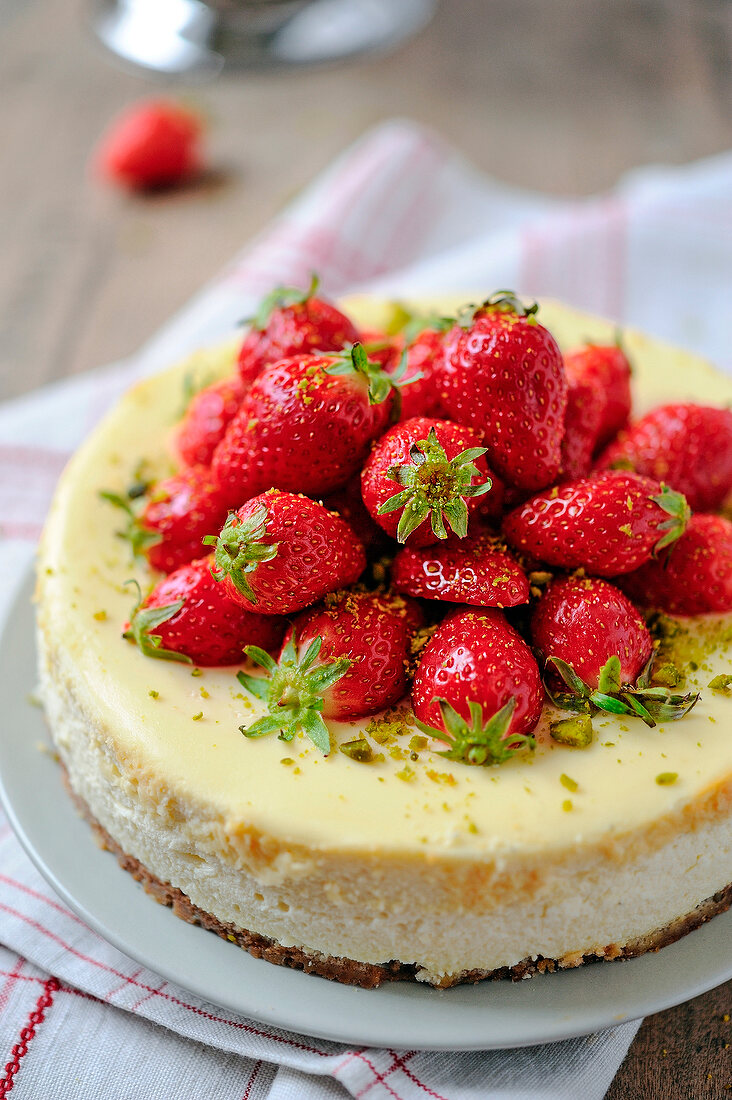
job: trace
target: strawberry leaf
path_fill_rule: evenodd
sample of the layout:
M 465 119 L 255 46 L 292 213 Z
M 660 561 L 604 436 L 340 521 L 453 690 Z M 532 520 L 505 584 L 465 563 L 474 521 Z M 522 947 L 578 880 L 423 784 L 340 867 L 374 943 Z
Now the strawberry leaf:
M 440 539 L 448 538 L 445 519 L 458 537 L 466 537 L 469 519 L 465 499 L 488 491 L 493 486 L 490 478 L 477 485 L 472 485 L 472 479 L 482 477 L 473 460 L 485 453 L 487 448 L 469 448 L 449 460 L 444 449 L 432 426 L 426 439 L 418 440 L 409 448 L 410 462 L 388 468 L 386 476 L 404 487 L 402 491 L 387 499 L 378 509 L 379 516 L 403 508 L 396 534 L 398 542 L 404 543 L 411 533 L 430 515 L 433 533 Z
M 383 403 L 397 387 L 394 376 L 390 375 L 377 363 L 370 360 L 364 347 L 361 343 L 357 342 L 343 350 L 329 365 L 324 368 L 327 374 L 337 376 L 359 375 L 366 380 L 369 404 L 374 405 Z
M 265 670 L 265 677 L 254 677 L 242 671 L 237 672 L 237 679 L 246 689 L 267 703 L 268 713 L 249 727 L 240 727 L 241 732 L 247 737 L 259 737 L 277 731 L 280 740 L 290 742 L 298 732 L 305 734 L 326 756 L 331 751 L 330 735 L 321 713 L 324 703 L 324 694 L 352 667 L 353 661 L 345 656 L 317 664 L 323 640 L 319 635 L 311 642 L 303 656 L 299 660 L 293 633 L 283 649 L 278 663 L 260 647 L 246 646 L 245 655 Z
M 229 515 L 219 535 L 204 536 L 203 544 L 215 546 L 212 576 L 218 583 L 228 576 L 238 592 L 252 604 L 257 604 L 257 596 L 250 583 L 249 578 L 261 563 L 274 559 L 278 551 L 278 543 L 265 543 L 268 514 L 266 505 L 260 504 L 251 516 L 243 521 L 235 512 Z
M 123 633 L 123 638 L 135 642 L 144 656 L 192 664 L 191 658 L 178 651 L 162 648 L 162 635 L 149 633 L 150 631 L 173 618 L 183 608 L 185 601 L 181 599 L 168 605 L 145 608 L 140 587 L 137 581 L 132 580 L 124 583 L 135 585 L 137 592 L 137 600 L 130 617 L 130 628 Z
M 121 495 L 110 490 L 99 490 L 99 497 L 122 511 L 126 517 L 126 524 L 124 528 L 116 532 L 117 536 L 128 541 L 130 545 L 134 559 L 143 557 L 146 549 L 161 542 L 162 535 L 143 526 L 141 521 L 140 510 L 145 505 L 139 494 L 135 493 L 134 497 Z M 137 510 L 133 507 L 132 500 L 141 500 Z
M 678 540 L 684 532 L 691 517 L 691 511 L 684 495 L 662 485 L 660 494 L 649 498 L 671 517 L 659 525 L 658 530 L 665 532 L 655 545 L 653 551 L 653 556 L 656 557 L 661 550 Z
M 611 656 L 601 670 L 598 680 L 598 689 L 592 691 L 567 663 L 555 656 L 550 656 L 546 662 L 546 669 L 554 668 L 569 689 L 569 694 L 554 692 L 550 677 L 545 677 L 545 687 L 552 702 L 562 710 L 591 711 L 596 710 L 639 717 L 647 725 L 652 728 L 659 722 L 675 721 L 684 717 L 694 706 L 700 697 L 698 691 L 684 694 L 673 693 L 663 686 L 649 686 L 653 676 L 654 654 L 645 665 L 634 685 L 622 683 L 620 659 L 617 655 Z
M 446 700 L 439 698 L 431 700 L 438 703 L 445 727 L 445 732 L 415 718 L 416 727 L 429 736 L 447 742 L 448 748 L 438 754 L 447 759 L 479 766 L 489 766 L 503 763 L 525 749 L 534 749 L 535 739 L 528 735 L 508 732 L 517 699 L 513 696 L 503 707 L 485 722 L 481 705 L 474 701 L 468 701 L 471 721 L 466 721 Z
M 319 277 L 312 272 L 310 284 L 306 290 L 300 288 L 281 286 L 274 289 L 263 299 L 250 323 L 252 328 L 262 331 L 266 329 L 272 314 L 277 310 L 294 305 L 303 304 L 316 294 L 319 284 Z

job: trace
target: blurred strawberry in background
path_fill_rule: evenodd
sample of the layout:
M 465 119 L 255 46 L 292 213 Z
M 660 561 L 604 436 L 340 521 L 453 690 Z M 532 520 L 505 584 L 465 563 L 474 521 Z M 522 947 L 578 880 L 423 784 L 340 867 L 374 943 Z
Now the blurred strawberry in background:
M 193 111 L 172 100 L 155 99 L 142 101 L 131 106 L 112 122 L 98 145 L 94 158 L 94 165 L 98 174 L 109 181 L 125 188 L 140 191 L 172 187 L 195 176 L 201 171 L 203 160 L 201 146 L 203 128 L 201 118 Z

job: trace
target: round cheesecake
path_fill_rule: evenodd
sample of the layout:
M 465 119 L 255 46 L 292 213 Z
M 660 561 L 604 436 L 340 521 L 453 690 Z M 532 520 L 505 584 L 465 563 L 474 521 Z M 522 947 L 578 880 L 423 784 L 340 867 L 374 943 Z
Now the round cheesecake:
M 135 600 L 128 579 L 149 587 L 151 574 L 130 559 L 129 543 L 119 537 L 120 515 L 99 494 L 173 472 L 170 441 L 191 372 L 205 383 L 234 370 L 236 349 L 232 342 L 140 384 L 127 394 L 73 458 L 61 480 L 44 535 L 38 563 L 37 611 L 42 695 L 50 727 L 73 794 L 109 848 L 159 899 L 259 956 L 367 987 L 389 978 L 411 977 L 441 987 L 503 973 L 519 976 L 598 958 L 628 956 L 664 945 L 730 905 L 732 892 L 732 698 L 707 686 L 715 676 L 732 673 L 732 615 L 680 620 L 668 633 L 700 701 L 685 718 L 650 729 L 629 717 L 600 714 L 591 746 L 579 750 L 553 741 L 547 727 L 556 714 L 547 706 L 536 733 L 537 748 L 500 766 L 474 767 L 442 758 L 439 743 L 418 736 L 408 704 L 361 722 L 329 723 L 333 750 L 327 758 L 302 735 L 286 746 L 275 737 L 247 740 L 240 731 L 261 715 L 263 704 L 241 687 L 232 668 L 198 668 L 148 657 L 121 636 Z M 732 401 L 732 382 L 692 355 L 627 331 L 623 341 L 634 368 L 635 414 L 672 399 L 720 405 Z M 614 340 L 612 324 L 547 302 L 539 315 L 563 348 Z M 385 302 L 354 298 L 345 305 L 358 326 L 383 328 L 393 307 Z M 338 751 L 338 745 L 361 735 L 370 742 L 375 759 L 365 764 Z M 417 303 L 420 310 L 452 311 L 463 302 L 444 298 Z

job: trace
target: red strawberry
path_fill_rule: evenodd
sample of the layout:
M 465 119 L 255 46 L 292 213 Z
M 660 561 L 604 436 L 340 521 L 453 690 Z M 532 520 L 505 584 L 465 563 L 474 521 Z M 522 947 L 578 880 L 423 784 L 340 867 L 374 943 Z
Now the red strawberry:
M 544 694 L 538 667 L 532 651 L 499 611 L 468 609 L 454 612 L 439 626 L 425 649 L 413 683 L 412 697 L 414 712 L 420 728 L 450 744 L 447 757 L 477 764 L 499 763 L 527 741 L 526 735 L 535 728 L 541 715 Z
M 363 500 L 373 519 L 390 535 L 413 546 L 427 545 L 447 536 L 445 520 L 459 537 L 464 537 L 468 527 L 468 509 L 475 511 L 480 496 L 492 488 L 478 434 L 469 427 L 431 418 L 414 418 L 394 425 L 375 445 L 363 468 L 361 478 Z M 396 486 L 402 486 L 401 491 L 394 492 Z
M 634 606 L 621 591 L 608 582 L 594 578 L 569 577 L 555 580 L 549 584 L 532 615 L 531 630 L 534 643 L 545 659 L 558 658 L 567 663 L 583 681 L 593 689 L 598 688 L 602 670 L 611 656 L 619 658 L 619 674 L 622 683 L 634 683 L 647 663 L 653 651 L 652 638 L 643 620 Z
M 369 362 L 360 344 L 356 344 L 351 352 L 340 357 L 304 356 L 281 361 L 267 367 L 253 385 L 215 452 L 212 467 L 231 507 L 272 487 L 319 496 L 341 488 L 362 465 L 372 440 L 385 429 L 391 410 L 392 383 L 380 369 Z
M 552 736 L 561 742 L 577 745 L 587 745 L 593 736 L 589 716 L 597 710 L 640 718 L 649 726 L 682 718 L 698 701 L 699 693 L 676 694 L 661 686 L 651 686 L 653 643 L 649 632 L 632 603 L 613 585 L 597 579 L 576 577 L 552 581 L 534 612 L 531 625 L 534 642 L 545 658 L 547 666 L 547 689 L 554 703 L 562 709 L 579 711 L 583 716 L 585 728 L 578 728 L 576 719 L 559 721 L 550 726 Z M 564 690 L 556 693 L 553 685 L 564 680 Z
M 179 661 L 191 661 L 198 665 L 212 666 L 244 663 L 244 648 L 254 643 L 266 650 L 273 649 L 280 643 L 286 624 L 285 620 L 275 616 L 266 616 L 249 611 L 231 602 L 223 586 L 217 585 L 211 574 L 213 559 L 209 556 L 183 565 L 158 583 L 146 599 L 138 602 L 124 636 L 135 641 L 146 656 Z
M 407 343 L 405 370 L 400 390 L 401 402 L 400 420 L 406 420 L 417 416 L 426 417 L 443 415 L 442 405 L 438 391 L 438 381 L 445 355 L 445 333 L 447 325 L 451 322 L 447 319 L 434 318 L 429 324 L 435 327 L 426 327 L 414 335 Z M 421 378 L 410 381 L 420 374 Z
M 175 444 L 178 454 L 185 465 L 195 465 L 210 466 L 215 448 L 222 438 L 228 425 L 238 410 L 246 392 L 246 388 L 238 375 L 223 379 L 207 387 L 194 396 L 176 433 Z
M 575 378 L 568 372 L 568 397 L 565 418 L 565 431 L 561 446 L 561 480 L 575 480 L 588 474 L 592 465 L 592 458 L 595 451 L 603 416 L 604 401 L 599 399 L 596 388 L 590 381 L 580 378 Z
M 501 608 L 529 602 L 529 584 L 525 573 L 498 538 L 485 531 L 459 540 L 453 537 L 438 546 L 415 549 L 410 546 L 405 547 L 396 555 L 392 567 L 392 583 L 395 588 L 412 596 L 475 605 Z
M 368 551 L 387 543 L 383 530 L 373 521 L 362 499 L 360 474 L 356 473 L 344 487 L 324 498 L 323 503 L 329 510 L 337 513 L 351 528 Z
M 713 511 L 720 507 L 732 489 L 732 410 L 690 404 L 673 404 L 655 408 L 631 426 L 605 450 L 598 462 L 599 467 L 629 469 L 664 482 L 677 491 L 685 494 L 693 511 Z
M 497 292 L 476 311 L 468 314 L 460 321 L 464 331 L 455 330 L 448 336 L 448 349 L 439 387 L 441 400 L 451 419 L 470 425 L 483 434 L 488 451 L 487 462 L 506 480 L 519 488 L 540 489 L 554 482 L 559 471 L 567 394 L 567 385 L 562 357 L 555 339 L 535 318 L 537 304 L 525 308 L 511 292 Z
M 627 423 L 631 410 L 631 367 L 626 355 L 619 345 L 589 345 L 564 354 L 564 363 L 569 383 L 583 384 L 591 388 L 601 409 L 601 417 L 596 444 L 596 450 L 609 442 Z
M 112 124 L 102 140 L 95 156 L 97 170 L 111 181 L 133 189 L 142 190 L 173 185 L 195 174 L 201 167 L 200 139 L 201 133 L 200 117 L 172 101 L 152 100 L 132 105 Z
M 305 612 L 296 619 L 284 642 L 277 664 L 259 648 L 249 647 L 249 656 L 268 671 L 267 679 L 239 674 L 240 681 L 250 691 L 269 703 L 268 714 L 241 732 L 250 737 L 259 737 L 278 730 L 281 740 L 289 741 L 301 730 L 326 754 L 330 751 L 330 735 L 322 717 L 337 719 L 359 718 L 390 706 L 403 697 L 407 689 L 406 669 L 410 656 L 410 640 L 422 620 L 418 607 L 402 597 L 355 591 L 339 591 L 327 597 L 325 603 Z M 353 752 L 357 760 L 367 760 L 371 751 L 364 739 L 357 743 L 363 755 Z
M 202 539 L 213 530 L 220 527 L 228 511 L 218 484 L 206 467 L 190 467 L 156 484 L 150 492 L 139 522 L 144 531 L 159 536 L 157 541 L 149 541 L 144 551 L 151 567 L 167 573 L 201 555 L 203 547 Z
M 201 555 L 204 535 L 221 526 L 226 516 L 227 510 L 218 485 L 206 467 L 194 466 L 157 483 L 151 488 L 136 485 L 126 497 L 113 492 L 101 491 L 102 498 L 124 511 L 127 517 L 127 527 L 117 533 L 129 541 L 135 556 L 144 554 L 152 568 L 168 573 Z M 143 494 L 148 491 L 142 512 L 139 511 Z
M 604 471 L 537 495 L 509 514 L 504 521 L 504 533 L 513 547 L 549 564 L 570 569 L 584 567 L 588 573 L 610 576 L 631 572 L 682 535 L 690 515 L 685 498 L 649 478 L 619 471 Z
M 272 490 L 250 500 L 228 518 L 219 536 L 209 536 L 205 544 L 216 546 L 214 575 L 236 603 L 264 614 L 287 614 L 305 608 L 336 588 L 345 587 L 356 581 L 365 567 L 366 559 L 363 547 L 347 524 L 321 504 L 306 497 Z
M 685 532 L 669 551 L 619 579 L 624 591 L 641 606 L 654 608 L 678 615 L 696 615 L 710 613 L 723 613 L 732 611 L 732 523 L 722 516 L 695 514 L 691 518 Z
M 339 351 L 359 340 L 358 332 L 350 320 L 333 305 L 315 296 L 319 280 L 314 275 L 308 290 L 287 287 L 276 288 L 262 302 L 241 347 L 238 359 L 238 367 L 242 380 L 249 384 L 261 373 L 265 366 L 286 358 L 305 356 L 318 352 Z

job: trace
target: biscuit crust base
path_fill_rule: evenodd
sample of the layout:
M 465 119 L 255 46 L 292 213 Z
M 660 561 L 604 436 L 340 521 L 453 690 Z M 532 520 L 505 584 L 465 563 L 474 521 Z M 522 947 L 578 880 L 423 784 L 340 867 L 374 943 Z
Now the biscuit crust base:
M 175 915 L 189 923 L 198 925 L 237 945 L 256 958 L 346 984 L 368 989 L 376 988 L 385 982 L 414 980 L 418 966 L 394 960 L 384 964 L 373 964 L 308 952 L 300 948 L 283 946 L 271 939 L 223 922 L 195 905 L 180 889 L 159 880 L 140 861 L 124 852 L 93 816 L 80 796 L 71 789 L 65 769 L 63 769 L 65 784 L 78 810 L 91 826 L 99 846 L 115 855 L 120 866 L 142 885 L 145 891 L 161 904 L 171 908 Z M 594 962 L 633 958 L 648 952 L 655 952 L 674 942 L 732 906 L 732 883 L 704 901 L 690 913 L 647 935 L 622 946 L 610 944 L 597 951 L 571 954 L 555 959 L 541 957 L 525 959 L 515 965 L 489 970 L 473 970 L 445 977 L 438 988 L 446 988 L 460 984 L 474 984 L 480 981 L 509 979 L 518 981 L 540 973 L 546 973 Z

